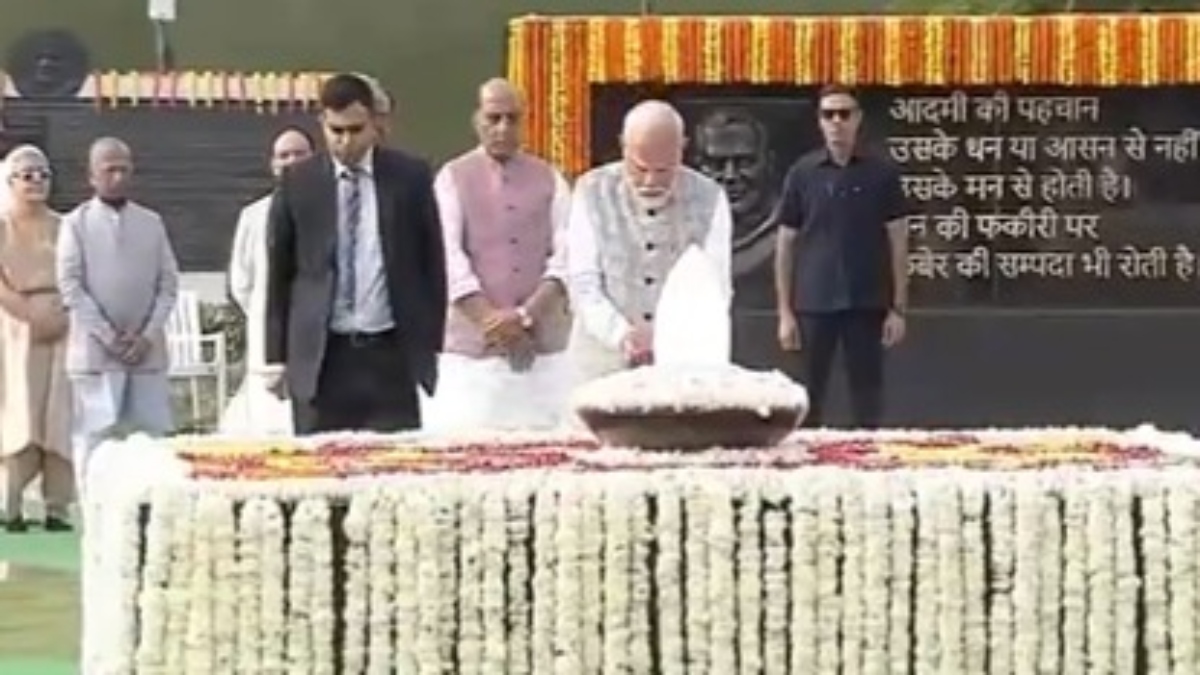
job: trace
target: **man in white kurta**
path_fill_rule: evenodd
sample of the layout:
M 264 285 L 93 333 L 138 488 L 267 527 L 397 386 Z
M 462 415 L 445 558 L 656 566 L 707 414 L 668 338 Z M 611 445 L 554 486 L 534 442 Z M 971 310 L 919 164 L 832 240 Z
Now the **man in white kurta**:
M 731 252 L 733 231 L 730 204 L 720 184 L 682 164 L 685 142 L 684 122 L 676 110 L 665 102 L 651 100 L 639 104 L 627 114 L 622 131 L 622 160 L 596 168 L 580 177 L 576 184 L 569 217 L 568 258 L 570 296 L 577 320 L 571 338 L 570 354 L 577 379 L 582 382 L 653 361 L 653 337 L 656 307 L 668 274 L 688 246 L 696 245 L 709 257 L 728 297 L 732 296 Z
M 265 327 L 267 294 L 267 217 L 273 195 L 273 191 L 245 207 L 240 213 L 235 234 L 229 271 L 229 288 L 231 297 L 242 311 L 246 321 L 245 374 L 241 387 L 222 416 L 220 428 L 223 433 L 250 435 L 290 434 L 293 428 L 290 403 L 270 391 L 265 358 Z M 312 138 L 302 129 L 290 126 L 275 137 L 271 149 L 270 170 L 277 181 L 284 168 L 311 156 L 315 150 Z
M 566 273 L 565 235 L 571 195 L 564 177 L 545 161 L 521 151 L 519 133 L 523 109 L 519 93 L 505 80 L 491 80 L 481 88 L 474 124 L 480 145 L 446 164 L 434 181 L 444 234 L 451 304 L 436 396 L 425 404 L 426 428 L 449 429 L 549 428 L 560 424 L 571 382 L 564 350 L 570 325 L 564 281 Z

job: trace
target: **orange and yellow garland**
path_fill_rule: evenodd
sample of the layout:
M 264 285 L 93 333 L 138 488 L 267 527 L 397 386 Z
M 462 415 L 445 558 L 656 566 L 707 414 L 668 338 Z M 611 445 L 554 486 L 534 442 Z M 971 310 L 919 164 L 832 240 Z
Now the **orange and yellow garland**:
M 160 72 L 110 70 L 92 73 L 75 95 L 79 99 L 91 100 L 98 108 L 111 108 L 148 106 L 221 108 L 234 107 L 273 113 L 285 110 L 300 110 L 312 107 L 317 103 L 320 86 L 330 74 L 315 72 L 254 72 L 186 71 Z M 18 98 L 20 94 L 7 74 L 0 74 L 0 89 L 6 98 Z
M 525 17 L 510 24 L 508 76 L 526 91 L 530 103 L 526 129 L 529 146 L 574 175 L 590 167 L 590 88 L 592 84 L 645 83 L 668 85 L 693 83 L 794 84 L 964 85 L 1049 84 L 1092 86 L 1200 84 L 1200 14 L 1071 15 L 1026 17 L 1002 16 L 946 17 Z

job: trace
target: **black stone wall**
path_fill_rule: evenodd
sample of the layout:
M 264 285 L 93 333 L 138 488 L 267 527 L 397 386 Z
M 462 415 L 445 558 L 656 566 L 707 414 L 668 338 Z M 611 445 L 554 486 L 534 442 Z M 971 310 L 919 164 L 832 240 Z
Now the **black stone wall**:
M 289 123 L 312 124 L 312 116 L 290 111 L 262 114 L 251 110 L 195 107 L 145 107 L 99 110 L 87 103 L 26 102 L 18 99 L 5 105 L 5 145 L 35 141 L 48 152 L 56 173 L 53 198 L 54 206 L 66 212 L 87 196 L 86 155 L 89 144 L 99 136 L 114 135 L 130 143 L 136 157 L 135 198 L 160 212 L 167 223 L 182 270 L 188 272 L 225 270 L 239 209 L 269 190 L 268 147 L 276 130 Z

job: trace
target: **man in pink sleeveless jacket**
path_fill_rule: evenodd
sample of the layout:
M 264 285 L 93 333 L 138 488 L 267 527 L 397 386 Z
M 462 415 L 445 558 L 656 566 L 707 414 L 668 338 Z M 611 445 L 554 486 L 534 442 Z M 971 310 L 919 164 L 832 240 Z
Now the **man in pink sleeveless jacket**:
M 425 405 L 426 428 L 449 429 L 490 428 L 545 428 L 560 424 L 571 380 L 564 351 L 570 327 L 564 280 L 566 272 L 565 234 L 570 205 L 570 189 L 561 175 L 545 161 L 521 151 L 519 133 L 523 109 L 520 95 L 507 81 L 496 79 L 481 86 L 474 122 L 480 146 L 448 162 L 435 180 L 435 191 L 441 213 L 447 258 L 450 306 L 437 395 Z

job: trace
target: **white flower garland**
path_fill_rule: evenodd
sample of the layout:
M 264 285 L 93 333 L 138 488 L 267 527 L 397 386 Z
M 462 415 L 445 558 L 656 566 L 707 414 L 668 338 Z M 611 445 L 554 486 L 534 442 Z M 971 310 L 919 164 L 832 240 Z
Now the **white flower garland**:
M 603 604 L 604 612 L 602 629 L 604 638 L 603 671 L 606 675 L 631 672 L 630 652 L 634 637 L 630 620 L 633 610 L 631 582 L 632 552 L 633 547 L 631 521 L 630 496 L 620 485 L 612 484 L 606 486 L 603 494 L 604 512 L 604 559 L 603 572 L 604 594 Z
M 891 589 L 890 606 L 887 614 L 889 621 L 887 642 L 889 673 L 908 673 L 913 646 L 910 627 L 915 609 L 911 600 L 913 589 L 911 580 L 915 571 L 914 540 L 916 533 L 916 522 L 915 518 L 916 500 L 907 474 L 901 473 L 889 480 L 886 494 L 891 510 L 890 539 L 891 543 L 890 567 Z
M 1113 488 L 1113 532 L 1115 592 L 1114 647 L 1114 673 L 1135 673 L 1138 657 L 1137 645 L 1139 628 L 1137 618 L 1138 596 L 1142 585 L 1137 573 L 1136 550 L 1136 529 L 1134 523 L 1134 507 L 1133 490 L 1128 483 L 1117 483 Z
M 737 592 L 734 554 L 736 545 L 735 511 L 733 502 L 735 494 L 734 486 L 729 483 L 712 481 L 705 485 L 708 498 L 708 593 L 707 606 L 710 613 L 709 654 L 710 672 L 736 674 L 737 626 Z
M 1113 533 L 1114 518 L 1111 489 L 1107 484 L 1096 482 L 1088 486 L 1086 496 L 1086 565 L 1088 582 L 1087 601 L 1087 665 L 1081 663 L 1077 670 L 1082 673 L 1090 668 L 1091 672 L 1113 672 L 1115 657 L 1115 606 L 1115 539 Z
M 630 649 L 631 672 L 640 673 L 654 672 L 654 665 L 651 643 L 651 615 L 654 611 L 654 600 L 651 589 L 654 570 L 649 566 L 651 542 L 653 538 L 650 520 L 650 511 L 645 489 L 640 478 L 630 482 L 630 490 L 627 494 L 632 503 L 630 511 L 631 557 L 631 620 L 632 642 Z
M 508 672 L 508 637 L 506 629 L 507 581 L 505 577 L 506 555 L 508 548 L 508 529 L 507 504 L 504 491 L 479 485 L 479 489 L 484 489 L 483 502 L 481 542 L 481 564 L 483 571 L 481 598 L 482 610 L 482 626 L 484 641 L 481 658 L 480 671 L 485 674 Z
M 789 495 L 792 525 L 791 568 L 791 589 L 790 638 L 791 650 L 790 673 L 816 673 L 819 661 L 818 616 L 819 590 L 818 550 L 819 516 L 820 510 L 818 502 L 819 482 L 824 476 L 814 472 L 810 481 L 793 483 Z
M 285 544 L 287 530 L 282 504 L 268 500 L 254 500 L 260 503 L 263 533 L 259 555 L 261 563 L 258 586 L 261 592 L 259 603 L 261 622 L 259 651 L 261 655 L 262 673 L 280 673 L 285 671 L 287 659 L 286 650 L 287 621 L 285 612 L 288 588 L 283 584 L 289 574 Z
M 839 594 L 840 580 L 838 563 L 841 545 L 842 496 L 845 491 L 845 479 L 839 471 L 830 474 L 830 480 L 819 483 L 817 496 L 818 518 L 816 535 L 817 545 L 817 624 L 816 628 L 817 646 L 817 672 L 821 675 L 839 675 L 841 668 L 839 637 L 839 628 L 841 624 L 842 604 Z
M 536 493 L 536 487 L 527 480 L 517 479 L 510 484 L 506 495 L 507 521 L 506 525 L 508 572 L 506 581 L 507 597 L 507 623 L 509 630 L 507 649 L 507 666 L 502 672 L 524 675 L 533 672 L 532 649 L 532 626 L 533 600 L 527 590 L 533 587 L 531 569 L 534 561 L 529 552 L 532 544 L 533 509 L 531 505 Z
M 764 664 L 762 657 L 763 611 L 763 569 L 760 518 L 762 507 L 762 496 L 754 479 L 741 482 L 739 498 L 741 506 L 736 515 L 737 549 L 737 613 L 739 672 L 748 675 L 761 673 Z
M 375 515 L 375 494 L 368 492 L 352 498 L 343 523 L 347 546 L 345 553 L 345 606 L 343 612 L 344 622 L 343 663 L 347 672 L 358 673 L 365 668 L 367 661 L 367 627 L 369 608 L 369 598 L 371 581 L 369 576 L 368 557 L 371 524 Z
M 96 541 L 121 541 L 104 555 L 88 551 L 90 589 L 113 577 L 111 639 L 86 655 L 84 673 L 155 675 L 270 673 L 385 673 L 568 674 L 643 673 L 847 673 L 1132 673 L 1144 647 L 1149 672 L 1191 673 L 1200 655 L 1197 513 L 1200 471 L 1185 465 L 1166 469 L 1013 471 L 926 470 L 865 472 L 839 468 L 614 470 L 589 474 L 538 470 L 492 475 L 418 475 L 348 480 L 164 485 L 105 509 L 88 507 L 112 525 Z
M 685 590 L 681 576 L 681 571 L 685 558 L 682 546 L 686 538 L 683 529 L 683 494 L 674 480 L 660 486 L 656 492 L 657 522 L 655 538 L 658 554 L 655 571 L 659 604 L 656 609 L 659 619 L 660 651 L 662 658 L 662 675 L 686 675 L 687 670 L 683 607 Z
M 763 549 L 762 584 L 761 592 L 766 601 L 763 611 L 763 640 L 762 659 L 764 675 L 786 675 L 788 671 L 788 603 L 789 593 L 787 567 L 789 556 L 787 541 L 788 514 L 783 510 L 785 494 L 776 480 L 769 479 L 761 494 L 764 508 L 762 533 Z
M 590 487 L 578 480 L 558 494 L 558 511 L 555 532 L 555 546 L 557 550 L 557 572 L 555 588 L 555 606 L 553 614 L 553 670 L 549 671 L 561 675 L 582 675 L 586 670 L 583 647 L 584 639 L 580 615 L 581 611 L 582 579 L 580 572 L 582 555 L 581 540 L 581 527 L 584 523 L 582 502 L 588 493 L 594 494 Z M 610 601 L 606 592 L 605 604 L 606 610 Z M 606 624 L 606 640 L 608 635 Z
M 863 491 L 867 484 L 855 476 L 846 482 L 842 495 L 842 516 L 841 625 L 841 654 L 844 675 L 859 675 L 862 662 L 865 638 L 864 631 L 864 579 L 868 562 L 865 558 L 865 531 L 866 509 Z
M 1151 480 L 1141 485 L 1142 521 L 1141 531 L 1143 562 L 1144 624 L 1142 628 L 1147 659 L 1147 673 L 1172 673 L 1169 643 L 1169 620 L 1167 518 L 1165 487 L 1157 480 Z
M 707 496 L 698 482 L 689 482 L 685 489 L 686 538 L 684 544 L 685 551 L 686 585 L 684 593 L 686 599 L 687 613 L 685 617 L 686 631 L 686 663 L 691 664 L 697 672 L 704 673 L 712 672 L 710 629 L 713 612 L 709 602 L 710 587 L 708 537 L 710 513 Z
M 1014 494 L 1007 484 L 991 484 L 987 489 L 992 543 L 989 563 L 990 573 L 988 641 L 987 647 L 990 655 L 993 673 L 1014 673 L 1013 649 L 1015 621 L 1013 599 L 1013 592 L 1015 568 L 1015 527 Z
M 1077 561 L 1084 559 L 1085 551 L 1073 546 L 1071 542 L 1064 543 L 1063 529 L 1068 529 L 1067 538 L 1072 539 L 1070 529 L 1084 526 L 1077 505 L 1080 500 L 1070 489 L 1070 483 L 1059 476 L 1048 476 L 1042 484 L 1040 502 L 1041 522 L 1038 540 L 1040 567 L 1038 588 L 1038 614 L 1040 623 L 1038 663 L 1042 672 L 1057 672 L 1063 667 L 1060 649 L 1066 649 L 1059 638 L 1060 630 L 1065 634 L 1069 632 L 1065 617 L 1068 608 L 1064 605 L 1069 583 L 1065 581 L 1073 571 L 1079 569 L 1079 562 L 1072 562 L 1071 556 Z M 1081 595 L 1073 602 L 1083 601 Z M 1065 517 L 1061 514 L 1064 510 L 1069 514 Z
M 939 586 L 939 604 L 938 639 L 940 647 L 939 672 L 947 674 L 971 672 L 966 668 L 965 639 L 966 615 L 966 584 L 963 566 L 963 542 L 964 526 L 961 497 L 955 476 L 939 485 L 934 497 L 937 508 L 935 519 L 937 556 L 940 581 Z
M 962 523 L 962 559 L 964 618 L 963 635 L 964 657 L 964 673 L 987 673 L 988 654 L 987 633 L 987 597 L 988 593 L 987 558 L 984 540 L 984 533 L 988 525 L 985 519 L 985 489 L 976 476 L 962 475 L 957 480 L 961 493 Z
M 1043 569 L 1041 547 L 1043 532 L 1043 499 L 1042 488 L 1036 481 L 1020 482 L 1016 487 L 1014 508 L 1015 522 L 1015 556 L 1012 597 L 1013 615 L 1013 665 L 1015 673 L 1029 673 L 1038 672 L 1040 641 L 1044 630 L 1039 620 L 1040 598 L 1040 580 Z
M 484 516 L 482 499 L 473 499 L 462 502 L 459 513 L 459 530 L 461 538 L 458 555 L 459 582 L 458 587 L 457 637 L 458 671 L 462 675 L 482 675 L 484 647 L 483 600 L 484 596 L 483 537 Z
M 392 515 L 394 535 L 392 542 L 392 555 L 395 573 L 394 583 L 395 601 L 390 617 L 395 627 L 394 651 L 391 657 L 398 672 L 417 673 L 419 656 L 435 642 L 420 627 L 424 625 L 424 617 L 430 613 L 429 605 L 436 607 L 435 600 L 430 594 L 439 593 L 436 550 L 428 551 L 429 535 L 421 526 L 425 518 L 433 518 L 419 486 L 409 484 L 406 489 L 395 494 Z M 393 664 L 384 662 L 379 668 L 392 668 Z
M 366 633 L 366 674 L 371 675 L 390 675 L 394 666 L 393 661 L 396 649 L 393 639 L 394 609 L 399 603 L 397 588 L 400 578 L 412 579 L 412 565 L 400 570 L 396 564 L 396 547 L 400 546 L 396 534 L 396 498 L 385 491 L 372 491 L 367 546 L 368 611 Z M 406 543 L 411 553 L 413 543 L 411 537 Z
M 259 571 L 263 566 L 261 548 L 265 533 L 266 515 L 271 506 L 266 500 L 252 499 L 242 505 L 236 535 L 237 565 L 235 569 L 237 584 L 236 600 L 237 620 L 233 624 L 235 632 L 235 672 L 263 672 L 262 599 Z
M 558 494 L 553 487 L 546 485 L 538 489 L 533 510 L 534 522 L 534 555 L 532 629 L 531 639 L 533 672 L 538 673 L 555 673 L 555 645 L 557 608 L 559 604 L 557 582 L 560 564 L 557 537 Z
M 916 578 L 916 602 L 914 620 L 914 661 L 916 673 L 937 672 L 939 667 L 939 620 L 942 610 L 942 596 L 939 590 L 940 580 L 939 550 L 938 495 L 936 483 L 928 485 L 918 483 L 914 485 L 918 512 L 915 568 Z
M 585 671 L 594 672 L 602 668 L 604 659 L 606 633 L 603 629 L 606 609 L 605 596 L 605 545 L 608 538 L 605 513 L 607 499 L 586 499 L 580 504 L 581 516 L 579 577 L 581 637 L 581 659 Z
M 1196 519 L 1197 494 L 1192 484 L 1181 481 L 1170 480 L 1167 484 L 1167 520 L 1170 544 L 1168 554 L 1169 575 L 1171 660 L 1174 673 L 1193 672 L 1198 664 L 1196 639 L 1197 623 L 1196 613 L 1197 593 L 1197 556 Z

